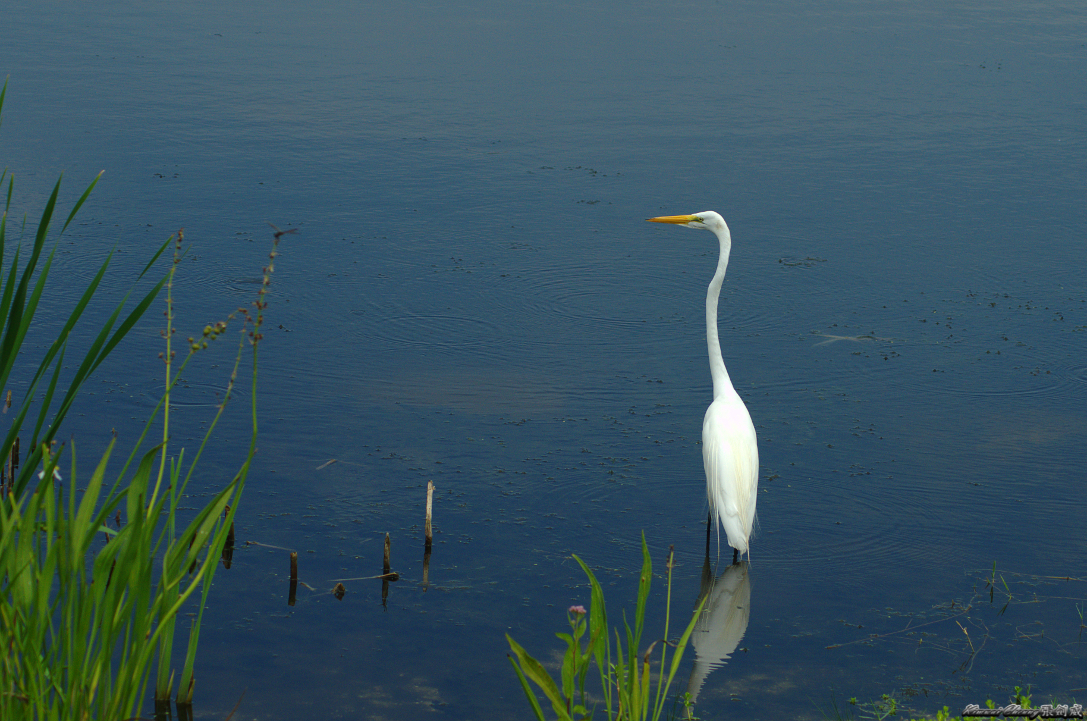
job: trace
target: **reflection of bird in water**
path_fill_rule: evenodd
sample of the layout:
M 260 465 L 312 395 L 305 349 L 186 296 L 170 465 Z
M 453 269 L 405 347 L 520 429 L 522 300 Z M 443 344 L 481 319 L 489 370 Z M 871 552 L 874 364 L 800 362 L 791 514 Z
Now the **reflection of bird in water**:
M 749 623 L 751 593 L 747 562 L 732 564 L 717 578 L 713 577 L 708 554 L 703 567 L 700 593 L 695 605 L 706 599 L 704 609 L 690 637 L 690 641 L 695 651 L 695 660 L 687 690 L 693 703 L 709 674 L 728 660 L 743 638 Z
M 707 342 L 713 390 L 713 400 L 705 415 L 702 438 L 702 447 L 710 513 L 707 541 L 709 546 L 709 531 L 719 523 L 724 527 L 729 545 L 734 548 L 733 563 L 741 555 L 749 552 L 749 539 L 755 514 L 759 468 L 756 432 L 746 407 L 732 385 L 724 364 L 718 336 L 717 319 L 718 301 L 730 254 L 731 238 L 727 224 L 717 212 L 707 211 L 691 215 L 665 216 L 647 219 L 652 222 L 673 224 L 712 231 L 719 240 L 720 251 L 716 271 L 708 287 L 706 305 Z

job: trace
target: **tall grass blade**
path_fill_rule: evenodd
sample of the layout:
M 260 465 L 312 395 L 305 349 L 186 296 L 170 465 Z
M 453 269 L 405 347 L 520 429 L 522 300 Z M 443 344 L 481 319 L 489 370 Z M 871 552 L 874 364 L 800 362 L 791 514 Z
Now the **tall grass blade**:
M 650 590 L 652 579 L 652 563 L 643 530 L 641 537 L 641 541 L 643 561 L 639 581 L 635 621 L 636 626 L 634 635 L 636 643 L 640 641 L 644 627 L 645 609 Z
M 553 709 L 560 719 L 569 720 L 570 716 L 566 709 L 566 702 L 558 687 L 540 663 L 529 654 L 506 633 L 506 638 L 515 657 L 525 675 L 540 687 L 546 697 L 551 701 Z
M 546 721 L 541 707 L 535 695 L 532 691 L 524 674 L 512 655 L 507 656 L 517 675 L 521 683 L 522 687 L 538 721 Z
M 105 171 L 103 170 L 98 173 L 75 204 L 63 226 L 60 232 L 63 233 L 74 218 L 77 213 L 89 196 L 95 186 Z

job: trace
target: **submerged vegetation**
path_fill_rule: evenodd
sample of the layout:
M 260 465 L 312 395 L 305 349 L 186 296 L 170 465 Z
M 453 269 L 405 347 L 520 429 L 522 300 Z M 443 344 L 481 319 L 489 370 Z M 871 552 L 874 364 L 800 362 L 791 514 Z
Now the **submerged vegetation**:
M 11 391 L 7 390 L 10 423 L 0 451 L 6 478 L 0 497 L 0 719 L 121 719 L 137 717 L 145 700 L 153 663 L 157 660 L 155 700 L 168 703 L 175 680 L 173 647 L 176 618 L 183 607 L 194 614 L 176 697 L 179 707 L 192 704 L 193 669 L 203 610 L 219 559 L 232 552 L 233 521 L 255 451 L 257 358 L 266 294 L 280 236 L 278 231 L 257 297 L 251 307 L 238 309 L 239 342 L 227 388 L 198 447 L 192 455 L 170 449 L 171 394 L 188 362 L 228 329 L 235 316 L 205 326 L 199 337 L 189 338 L 179 363 L 172 292 L 177 267 L 184 254 L 180 230 L 153 253 L 139 278 L 151 271 L 172 243 L 173 263 L 126 315 L 127 294 L 104 322 L 61 395 L 59 391 L 71 331 L 86 310 L 110 264 L 107 258 L 70 313 L 60 333 L 42 357 L 21 401 L 11 406 Z M 165 390 L 119 470 L 111 467 L 118 441 L 115 435 L 90 471 L 77 461 L 76 442 L 56 443 L 64 418 L 84 383 L 141 318 L 165 288 L 166 303 L 164 341 Z M 6 204 L 0 227 L 0 387 L 7 389 L 17 362 L 24 362 L 30 351 L 22 346 L 46 287 L 55 250 L 45 254 L 45 244 L 54 216 L 61 181 L 57 182 L 41 216 L 29 254 L 20 272 L 21 245 L 4 269 L 8 224 L 14 181 L 5 170 Z M 251 434 L 237 472 L 201 509 L 181 508 L 200 458 L 233 393 L 246 352 L 252 359 Z M 75 205 L 59 233 L 66 229 L 96 184 L 96 177 Z M 30 439 L 21 465 L 19 457 L 20 436 Z M 7 84 L 0 94 L 1 111 Z
M 866 719 L 909 718 L 916 720 L 958 721 L 975 717 L 968 714 L 964 717 L 946 705 L 933 716 L 922 714 L 916 700 L 939 694 L 963 697 L 970 694 L 969 682 L 976 662 L 984 650 L 994 645 L 1043 644 L 1051 657 L 1065 656 L 1072 659 L 1069 649 L 1081 646 L 1086 628 L 1077 591 L 1069 591 L 1068 584 L 1083 584 L 1087 579 L 1070 576 L 1048 576 L 999 570 L 995 562 L 990 569 L 973 571 L 974 578 L 969 595 L 935 607 L 924 613 L 894 614 L 906 620 L 903 628 L 880 634 L 870 633 L 864 637 L 830 646 L 836 648 L 852 644 L 874 645 L 884 643 L 909 646 L 914 653 L 924 649 L 938 652 L 953 659 L 947 679 L 958 679 L 965 684 L 953 685 L 947 680 L 929 680 L 904 686 L 868 702 L 850 698 L 847 705 L 833 698 L 828 708 L 821 709 L 822 715 L 830 719 Z M 1082 708 L 1073 692 L 1065 699 L 1039 704 L 1032 700 L 1031 689 L 1021 672 L 1013 676 L 1018 681 L 1001 686 L 1010 692 L 1003 706 L 990 698 L 976 708 L 979 716 L 1005 716 L 1082 718 Z M 1047 629 L 1038 622 L 1015 612 L 1047 601 L 1071 603 L 1075 613 L 1061 628 Z M 984 712 L 1002 709 L 1002 714 Z M 1019 709 L 1038 713 L 1017 713 Z
M 883 694 L 879 700 L 862 704 L 855 698 L 849 699 L 849 705 L 857 709 L 856 714 L 852 710 L 844 711 L 834 701 L 830 712 L 824 711 L 824 717 L 836 721 L 848 721 L 864 719 L 879 721 L 890 718 L 900 718 L 911 721 L 964 721 L 977 718 L 990 717 L 1063 718 L 1083 718 L 1082 705 L 1074 704 L 1062 704 L 1055 700 L 1047 704 L 1033 705 L 1030 690 L 1016 686 L 1006 705 L 998 707 L 992 699 L 988 699 L 984 706 L 977 705 L 964 708 L 962 715 L 953 715 L 948 705 L 938 710 L 934 716 L 916 717 L 909 713 L 899 714 L 898 700 L 891 694 Z

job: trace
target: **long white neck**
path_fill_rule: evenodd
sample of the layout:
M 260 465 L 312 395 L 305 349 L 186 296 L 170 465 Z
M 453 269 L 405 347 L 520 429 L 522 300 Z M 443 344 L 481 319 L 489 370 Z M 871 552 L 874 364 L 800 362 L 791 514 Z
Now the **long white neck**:
M 736 395 L 725 367 L 719 341 L 717 321 L 718 302 L 721 288 L 728 263 L 731 246 L 730 232 L 725 224 L 722 229 L 714 231 L 720 241 L 720 254 L 716 271 L 708 287 L 706 303 L 707 341 L 711 376 L 713 387 L 713 396 L 715 400 L 726 395 Z

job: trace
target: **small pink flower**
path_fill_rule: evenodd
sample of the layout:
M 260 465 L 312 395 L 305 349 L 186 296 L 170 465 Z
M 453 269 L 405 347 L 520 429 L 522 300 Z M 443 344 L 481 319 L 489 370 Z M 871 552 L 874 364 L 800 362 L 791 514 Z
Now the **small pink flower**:
M 568 609 L 568 613 L 572 613 L 578 615 L 584 615 L 587 613 L 585 608 L 581 605 L 572 606 Z

